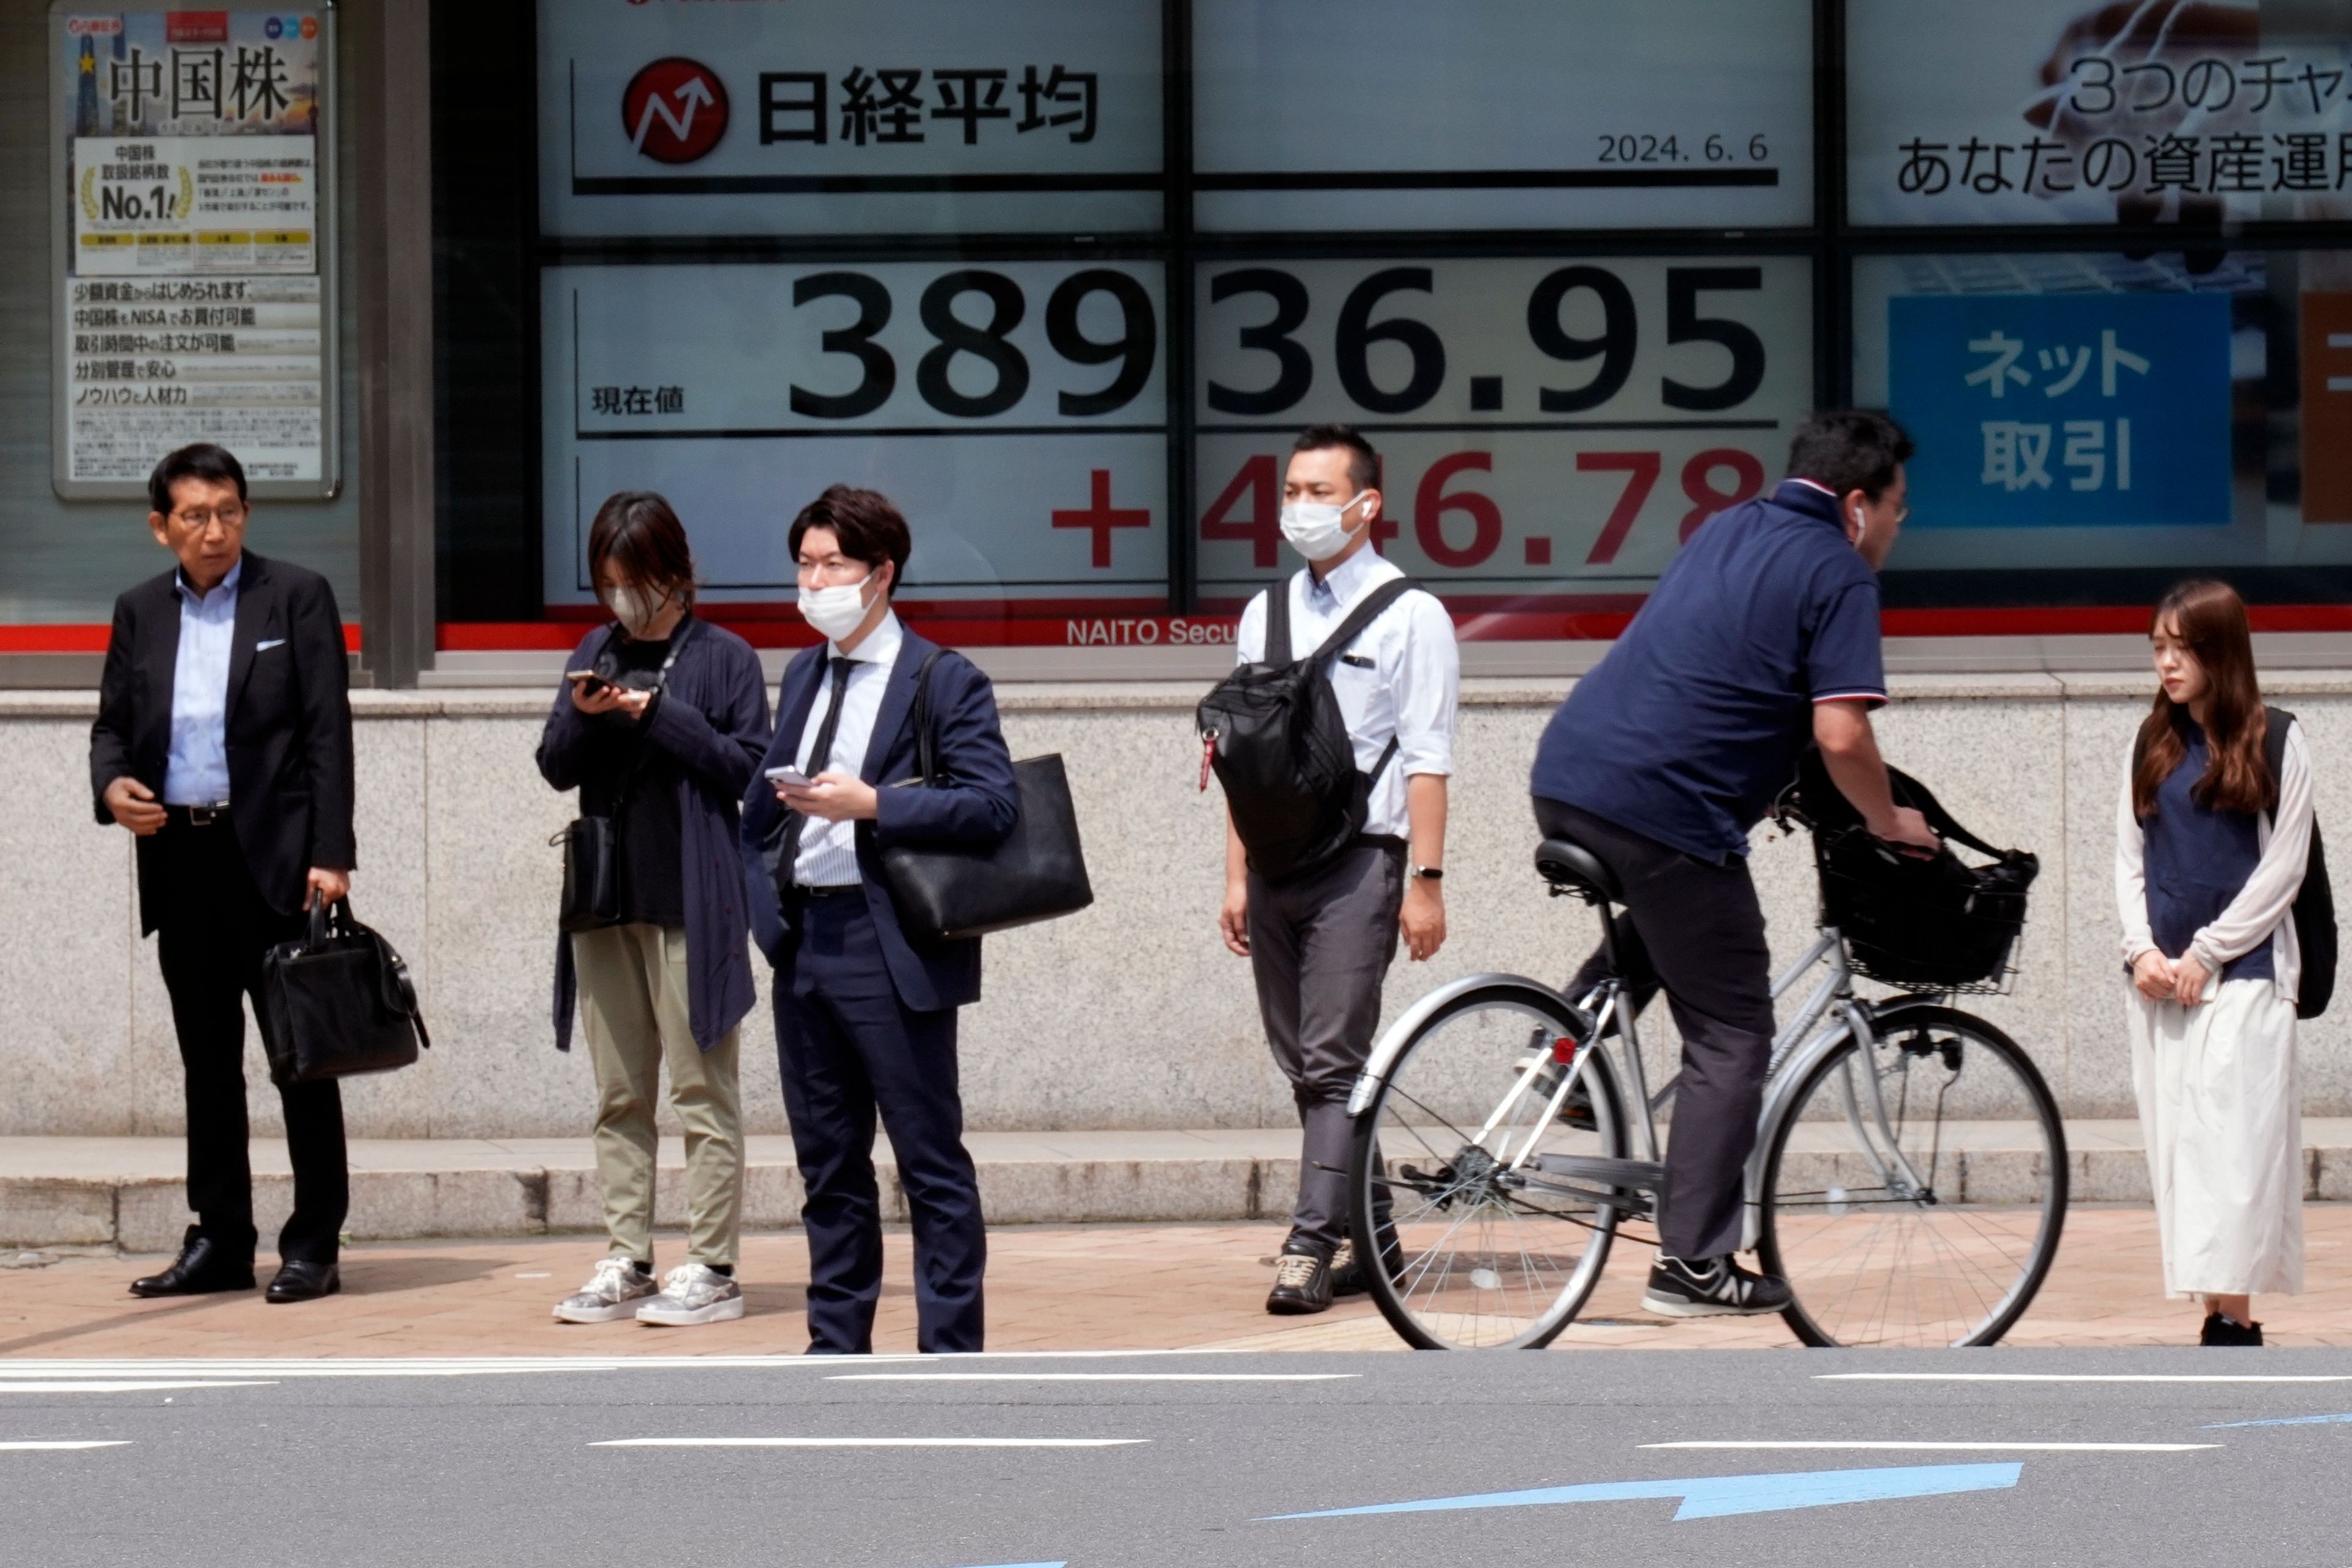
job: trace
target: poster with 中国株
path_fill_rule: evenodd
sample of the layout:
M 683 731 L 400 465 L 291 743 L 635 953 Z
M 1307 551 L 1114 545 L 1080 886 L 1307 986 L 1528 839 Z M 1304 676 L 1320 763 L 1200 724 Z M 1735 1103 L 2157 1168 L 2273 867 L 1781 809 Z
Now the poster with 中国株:
M 192 441 L 215 441 L 235 451 L 256 483 L 332 491 L 331 269 L 327 264 L 322 62 L 331 58 L 324 12 L 127 10 L 68 14 L 54 19 L 58 205 L 58 489 L 70 497 L 107 495 L 139 484 L 163 453 Z

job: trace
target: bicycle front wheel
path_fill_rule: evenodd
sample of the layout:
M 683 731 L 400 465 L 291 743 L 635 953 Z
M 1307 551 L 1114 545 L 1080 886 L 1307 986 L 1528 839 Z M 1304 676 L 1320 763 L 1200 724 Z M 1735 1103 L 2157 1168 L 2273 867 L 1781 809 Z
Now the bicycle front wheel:
M 1765 1167 L 1759 1246 L 1762 1266 L 1790 1281 L 1796 1298 L 1784 1318 L 1807 1345 L 1921 1347 L 1990 1345 L 2006 1333 L 2030 1304 L 2055 1256 L 2067 1201 L 2066 1148 L 2056 1106 L 2039 1071 L 2012 1039 L 1983 1020 L 1945 1006 L 1907 1005 L 1883 1016 L 1866 1049 L 1849 1037 L 1808 1072 L 1774 1130 Z
M 1354 1237 L 1379 1237 L 1366 1276 L 1370 1290 L 1387 1321 L 1408 1343 L 1425 1349 L 1538 1348 L 1550 1342 L 1575 1315 L 1601 1277 L 1623 1194 L 1603 1176 L 1570 1179 L 1548 1173 L 1536 1160 L 1552 1154 L 1623 1159 L 1626 1118 L 1612 1071 L 1601 1052 L 1576 1049 L 1587 1025 L 1555 994 L 1531 982 L 1498 981 L 1466 992 L 1426 1020 L 1384 1073 L 1358 1122 L 1349 1181 Z

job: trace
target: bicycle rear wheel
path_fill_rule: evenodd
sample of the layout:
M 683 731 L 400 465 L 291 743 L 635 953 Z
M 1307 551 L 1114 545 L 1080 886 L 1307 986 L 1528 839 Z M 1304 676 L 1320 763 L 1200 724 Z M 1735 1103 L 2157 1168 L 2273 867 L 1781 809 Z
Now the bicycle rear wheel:
M 1424 1349 L 1538 1348 L 1552 1340 L 1575 1315 L 1601 1277 L 1618 1217 L 1615 1188 L 1547 1175 L 1520 1156 L 1555 1154 L 1623 1158 L 1627 1140 L 1624 1113 L 1613 1072 L 1601 1051 L 1573 1052 L 1587 1025 L 1557 994 L 1532 982 L 1497 982 L 1468 991 L 1426 1020 L 1382 1076 L 1357 1124 L 1349 1185 L 1355 1237 L 1382 1237 L 1366 1272 L 1370 1293 L 1393 1329 L 1411 1344 Z M 1557 1092 L 1569 1067 L 1557 1059 L 1562 1047 L 1575 1055 L 1575 1078 L 1565 1096 Z M 1387 1228 L 1379 1211 L 1393 1205 Z
M 1966 1346 L 1995 1343 L 2027 1309 L 2055 1256 L 2067 1201 L 2066 1148 L 2057 1110 L 2041 1074 L 2014 1041 L 1985 1021 L 1949 1007 L 1912 1005 L 1882 1016 L 1866 1051 L 1849 1038 L 1809 1071 L 1774 1130 L 1764 1173 L 1759 1255 L 1766 1270 L 1789 1279 L 1796 1298 L 1784 1318 L 1803 1342 L 1816 1346 Z

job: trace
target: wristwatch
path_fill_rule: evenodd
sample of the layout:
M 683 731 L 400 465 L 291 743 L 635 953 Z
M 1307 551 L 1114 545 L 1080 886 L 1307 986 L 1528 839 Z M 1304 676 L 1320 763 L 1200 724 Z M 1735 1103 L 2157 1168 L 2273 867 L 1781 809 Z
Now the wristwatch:
M 1414 879 L 1434 881 L 1441 880 L 1444 875 L 1443 868 L 1434 867 L 1412 866 L 1410 869 L 1410 876 Z

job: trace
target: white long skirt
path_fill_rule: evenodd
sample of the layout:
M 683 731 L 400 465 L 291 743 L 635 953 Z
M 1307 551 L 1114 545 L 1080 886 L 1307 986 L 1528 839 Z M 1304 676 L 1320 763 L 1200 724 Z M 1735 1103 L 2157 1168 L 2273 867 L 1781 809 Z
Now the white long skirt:
M 2301 1213 L 2305 1189 L 2294 1005 L 2281 998 L 2267 978 L 2228 981 L 2193 1009 L 2129 993 L 2126 1005 L 2135 1079 L 2159 1227 L 2168 1296 L 2299 1294 L 2305 1282 Z

